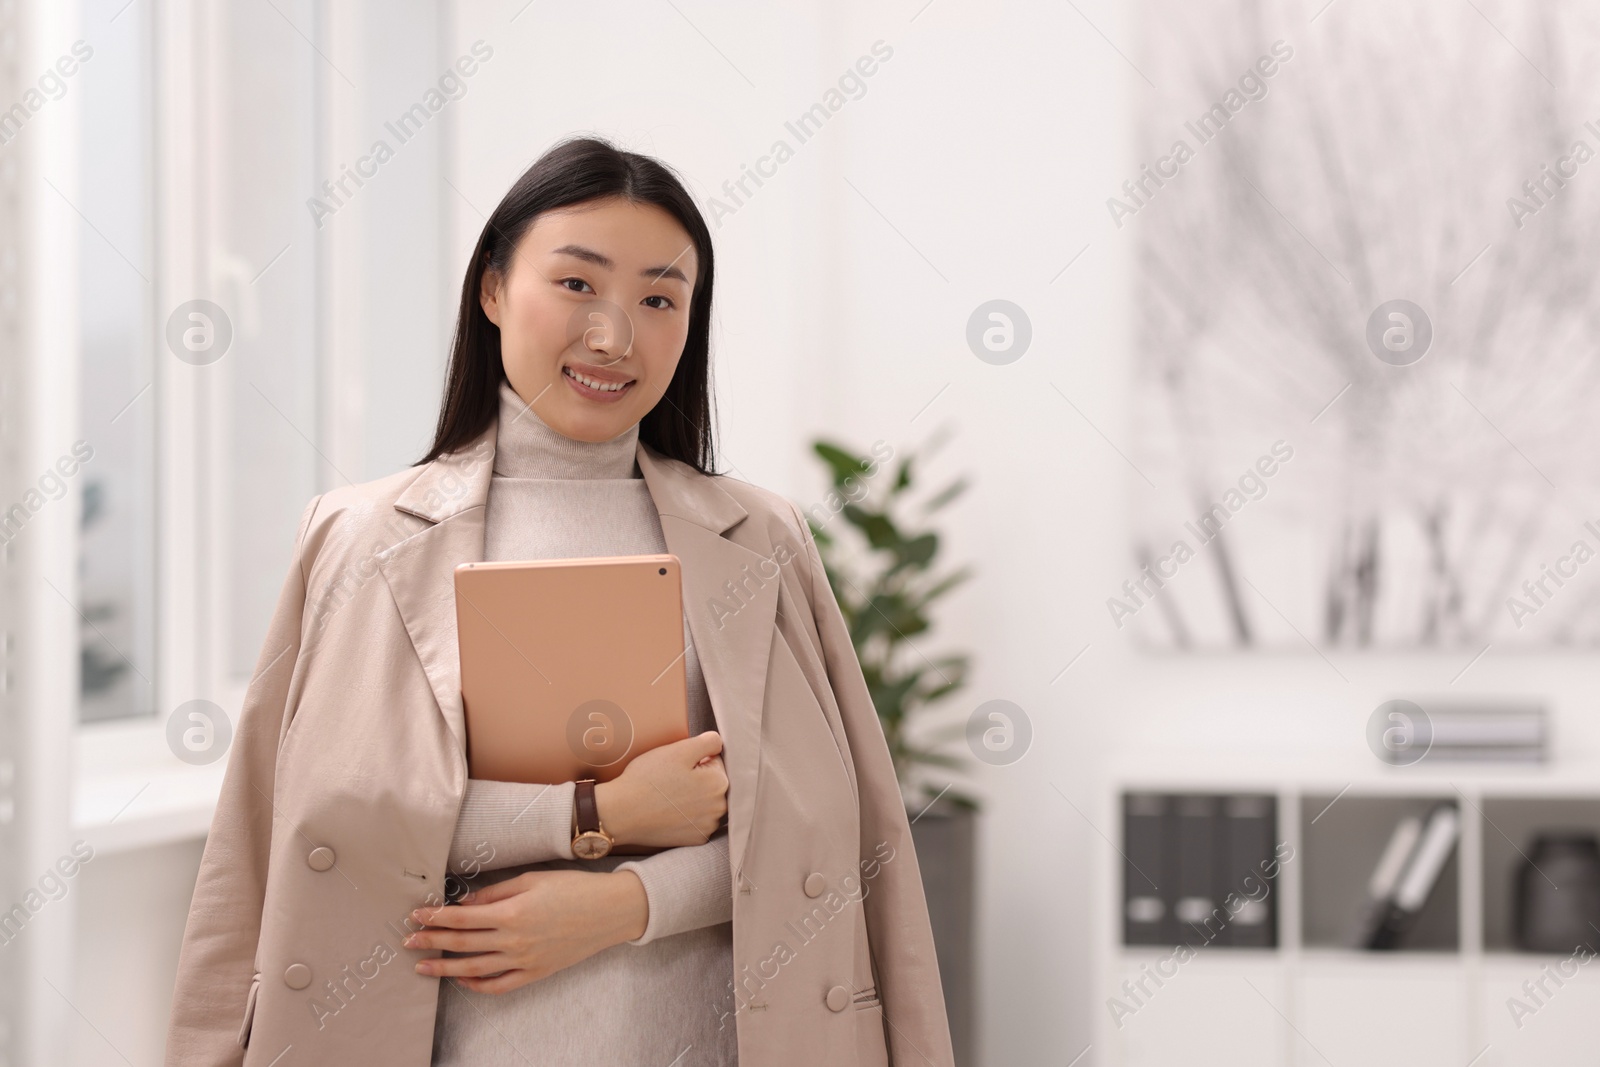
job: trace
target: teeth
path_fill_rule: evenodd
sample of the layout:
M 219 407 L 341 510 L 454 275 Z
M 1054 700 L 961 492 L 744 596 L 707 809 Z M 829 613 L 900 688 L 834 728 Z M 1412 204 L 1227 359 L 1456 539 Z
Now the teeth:
M 618 391 L 626 386 L 629 382 L 612 383 L 604 382 L 586 377 L 569 367 L 565 367 L 563 371 L 576 380 L 589 387 L 601 391 Z

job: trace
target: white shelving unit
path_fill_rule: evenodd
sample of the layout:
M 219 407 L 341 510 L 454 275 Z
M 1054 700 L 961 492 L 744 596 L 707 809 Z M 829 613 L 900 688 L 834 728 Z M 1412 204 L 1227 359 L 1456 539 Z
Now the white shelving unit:
M 1121 944 L 1122 857 L 1111 849 L 1100 851 L 1095 881 L 1099 954 L 1095 1044 L 1104 1067 L 1256 1067 L 1560 1067 L 1594 1063 L 1595 1019 L 1600 1016 L 1600 963 L 1581 965 L 1558 986 L 1548 975 L 1567 957 L 1516 952 L 1509 941 L 1508 851 L 1527 848 L 1519 836 L 1549 813 L 1555 825 L 1600 828 L 1600 768 L 1418 764 L 1408 768 L 1271 759 L 1253 763 L 1221 752 L 1215 760 L 1196 754 L 1120 765 L 1109 774 L 1101 808 L 1106 833 L 1121 851 L 1121 798 L 1124 792 L 1273 794 L 1278 802 L 1278 838 L 1294 849 L 1277 880 L 1279 948 L 1250 950 L 1204 945 L 1157 988 L 1149 977 L 1138 1005 L 1121 989 L 1173 950 Z M 1381 846 L 1393 824 L 1380 814 L 1414 801 L 1455 800 L 1462 814 L 1462 835 L 1453 860 L 1457 888 L 1453 947 L 1378 953 L 1339 947 L 1328 935 L 1346 916 L 1326 916 L 1328 884 L 1366 877 L 1370 864 L 1347 873 L 1318 867 L 1319 838 L 1344 804 L 1344 822 Z M 1114 996 L 1135 1008 L 1116 1021 L 1107 1003 Z M 1515 1019 L 1506 1002 L 1514 996 L 1536 1010 Z M 1542 979 L 1548 992 L 1536 1003 L 1522 985 Z M 1485 854 L 1495 857 L 1486 884 Z

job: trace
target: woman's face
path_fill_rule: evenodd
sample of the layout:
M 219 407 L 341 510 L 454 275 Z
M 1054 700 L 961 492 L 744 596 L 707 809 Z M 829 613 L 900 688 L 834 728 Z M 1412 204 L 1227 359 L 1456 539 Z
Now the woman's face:
M 670 382 L 686 343 L 697 256 L 689 235 L 671 214 L 660 208 L 611 197 L 542 213 L 524 233 L 505 275 L 485 270 L 480 298 L 486 316 L 499 328 L 504 369 L 512 387 L 543 421 L 567 437 L 590 442 L 608 441 L 627 431 L 658 403 Z

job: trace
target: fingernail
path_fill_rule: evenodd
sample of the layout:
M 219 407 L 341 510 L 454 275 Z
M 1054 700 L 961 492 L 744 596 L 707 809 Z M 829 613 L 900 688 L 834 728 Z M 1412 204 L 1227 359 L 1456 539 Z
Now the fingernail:
M 425 962 L 420 962 L 415 965 L 415 973 L 426 975 L 431 973 L 431 966 Z

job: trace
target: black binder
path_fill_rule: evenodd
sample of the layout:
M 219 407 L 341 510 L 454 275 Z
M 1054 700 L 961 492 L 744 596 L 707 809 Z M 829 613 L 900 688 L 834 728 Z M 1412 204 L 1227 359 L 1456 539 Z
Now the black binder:
M 1171 941 L 1197 947 L 1216 942 L 1225 931 L 1226 912 L 1218 913 L 1216 859 L 1218 796 L 1186 794 L 1174 797 L 1173 840 L 1169 858 L 1173 881 Z
M 1277 805 L 1271 794 L 1179 794 L 1132 792 L 1123 794 L 1122 940 L 1125 945 L 1274 947 L 1278 944 L 1276 887 Z
M 1167 936 L 1166 923 L 1170 909 L 1170 896 L 1162 890 L 1165 826 L 1168 816 L 1168 799 L 1164 794 L 1130 793 L 1123 796 L 1123 943 L 1129 945 L 1172 945 Z
M 1231 914 L 1224 934 L 1217 942 L 1239 947 L 1270 948 L 1277 945 L 1277 897 L 1275 856 L 1276 852 L 1276 804 L 1273 796 L 1248 794 L 1227 797 L 1223 803 L 1223 848 L 1221 869 L 1223 877 L 1217 898 Z M 1231 910 L 1226 907 L 1231 893 L 1235 905 Z

